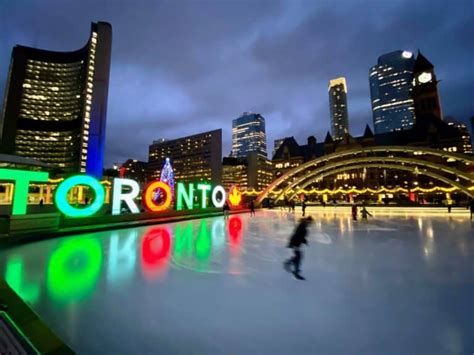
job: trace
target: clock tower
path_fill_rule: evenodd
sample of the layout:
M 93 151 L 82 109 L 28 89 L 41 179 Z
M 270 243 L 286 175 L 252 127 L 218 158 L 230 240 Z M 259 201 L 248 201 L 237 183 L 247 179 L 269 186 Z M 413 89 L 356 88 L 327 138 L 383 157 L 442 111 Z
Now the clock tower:
M 415 112 L 416 119 L 422 119 L 423 116 L 434 116 L 440 119 L 443 119 L 440 101 L 439 97 L 438 84 L 434 70 L 434 65 L 430 62 L 419 51 L 415 61 L 413 73 L 413 89 L 412 93 L 414 102 Z

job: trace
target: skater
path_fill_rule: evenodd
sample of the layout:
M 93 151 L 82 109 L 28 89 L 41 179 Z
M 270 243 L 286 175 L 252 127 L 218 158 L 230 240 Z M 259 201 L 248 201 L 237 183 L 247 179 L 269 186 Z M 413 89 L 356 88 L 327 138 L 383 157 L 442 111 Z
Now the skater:
M 226 201 L 223 207 L 224 220 L 229 218 L 229 214 L 230 208 L 228 202 Z
M 293 213 L 295 213 L 295 209 L 296 203 L 293 199 L 291 202 L 291 209 Z
M 451 213 L 452 205 L 453 205 L 453 201 L 451 199 L 447 199 L 446 202 L 447 207 L 448 211 L 448 213 Z
M 302 203 L 302 214 L 303 218 L 305 216 L 305 212 L 306 206 L 305 200 L 303 200 Z
M 366 217 L 371 216 L 372 218 L 372 215 L 366 210 L 365 206 L 363 206 L 361 211 L 362 219 L 363 221 L 367 221 L 369 219 Z
M 302 252 L 301 248 L 302 244 L 309 245 L 306 238 L 308 225 L 313 221 L 311 216 L 306 218 L 302 218 L 294 233 L 290 239 L 287 248 L 293 248 L 294 256 L 284 262 L 284 267 L 288 272 L 292 272 L 296 279 L 301 280 L 306 280 L 300 273 L 300 266 L 302 258 Z M 293 271 L 291 266 L 293 265 Z
M 354 203 L 352 206 L 351 210 L 352 216 L 353 221 L 357 221 L 357 205 Z
M 470 219 L 472 222 L 474 211 L 474 199 L 471 199 L 470 204 L 469 202 L 468 207 L 470 210 Z
M 39 202 L 40 209 L 41 208 L 44 206 L 44 201 L 42 197 Z
M 255 207 L 254 202 L 252 199 L 249 206 L 250 208 L 250 214 L 251 216 L 255 216 Z

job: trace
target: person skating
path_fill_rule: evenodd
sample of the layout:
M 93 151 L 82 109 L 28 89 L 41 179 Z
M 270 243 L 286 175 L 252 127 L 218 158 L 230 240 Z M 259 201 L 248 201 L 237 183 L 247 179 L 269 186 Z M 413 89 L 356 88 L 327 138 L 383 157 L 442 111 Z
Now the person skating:
M 354 203 L 352 206 L 351 210 L 352 216 L 353 221 L 357 221 L 357 205 Z
M 312 222 L 312 217 L 310 216 L 306 218 L 302 218 L 298 225 L 289 242 L 287 247 L 293 249 L 294 256 L 284 262 L 284 267 L 287 271 L 292 272 L 296 279 L 301 280 L 306 280 L 300 273 L 300 269 L 302 257 L 303 257 L 301 248 L 303 243 L 304 244 L 308 245 L 308 242 L 306 238 L 308 225 Z M 291 266 L 293 265 L 293 271 Z
M 229 214 L 230 208 L 228 202 L 226 201 L 223 207 L 223 209 L 224 219 L 228 219 L 229 218 Z
M 474 199 L 471 199 L 470 203 L 469 203 L 468 207 L 470 210 L 470 218 L 472 222 L 474 211 Z
M 301 205 L 302 207 L 302 214 L 303 218 L 305 216 L 306 204 L 304 200 L 303 200 Z
M 365 206 L 363 206 L 361 212 L 362 219 L 363 221 L 367 221 L 369 219 L 366 217 L 370 216 L 372 217 L 372 215 L 366 210 Z
M 254 202 L 255 201 L 251 200 L 249 206 L 250 210 L 250 214 L 251 216 L 255 216 L 255 207 Z

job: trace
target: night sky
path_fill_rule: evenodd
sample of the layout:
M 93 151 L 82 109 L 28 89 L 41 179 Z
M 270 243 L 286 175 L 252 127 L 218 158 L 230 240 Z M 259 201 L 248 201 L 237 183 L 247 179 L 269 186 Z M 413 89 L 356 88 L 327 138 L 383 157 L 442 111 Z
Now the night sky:
M 266 119 L 268 153 L 272 152 L 274 139 L 293 135 L 302 145 L 311 134 L 321 141 L 330 127 L 327 86 L 329 79 L 345 75 L 348 86 L 348 102 L 350 133 L 356 136 L 362 134 L 366 123 L 372 124 L 368 72 L 380 55 L 398 49 L 415 51 L 419 49 L 434 65 L 440 84 L 441 103 L 444 113 L 466 122 L 474 113 L 474 1 L 395 1 L 383 0 L 361 1 L 171 1 L 68 1 L 64 0 L 50 1 L 0 0 L 0 89 L 5 87 L 12 47 L 17 44 L 59 51 L 77 50 L 87 42 L 91 21 L 107 21 L 113 25 L 113 40 L 107 123 L 106 164 L 125 161 L 128 157 L 147 160 L 148 146 L 156 138 L 174 138 L 219 128 L 223 128 L 223 155 L 227 156 L 231 148 L 231 123 L 244 111 L 260 112 Z

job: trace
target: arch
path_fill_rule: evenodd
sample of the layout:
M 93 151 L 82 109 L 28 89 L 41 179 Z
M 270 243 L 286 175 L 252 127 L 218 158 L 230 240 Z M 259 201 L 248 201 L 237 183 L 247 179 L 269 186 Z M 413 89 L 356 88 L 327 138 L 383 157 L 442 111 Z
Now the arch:
M 276 189 L 283 188 L 277 199 L 281 197 L 293 187 L 312 178 L 316 175 L 343 166 L 342 171 L 346 171 L 356 164 L 361 168 L 366 167 L 373 162 L 380 162 L 376 167 L 384 167 L 396 170 L 406 170 L 400 166 L 414 166 L 408 170 L 426 175 L 456 187 L 460 189 L 469 196 L 474 197 L 474 193 L 466 186 L 440 174 L 456 175 L 456 179 L 462 178 L 465 185 L 473 184 L 474 174 L 468 172 L 466 167 L 474 166 L 474 159 L 464 155 L 428 148 L 396 146 L 383 146 L 358 149 L 351 149 L 330 154 L 307 162 L 289 171 L 274 181 L 257 197 L 256 202 L 259 203 L 272 192 Z M 424 159 L 427 155 L 439 161 L 433 162 Z M 456 163 L 456 168 L 445 165 L 442 163 Z M 424 171 L 418 171 L 419 166 Z M 334 172 L 323 175 L 330 175 Z
M 402 170 L 411 172 L 415 172 L 415 167 L 410 167 L 402 165 L 390 164 L 383 164 L 383 165 L 372 163 L 374 164 L 359 164 L 348 166 L 341 167 L 341 168 L 322 173 L 318 176 L 323 178 L 323 177 L 331 175 L 350 170 L 364 168 L 375 168 L 380 167 L 397 170 Z M 425 175 L 433 178 L 455 187 L 466 193 L 468 195 L 474 198 L 474 194 L 467 188 L 456 182 L 433 172 L 419 171 L 418 174 L 421 175 Z M 303 189 L 312 183 L 317 179 L 315 178 L 308 181 L 299 188 Z M 290 190 L 286 190 L 281 192 L 277 198 L 277 200 L 282 196 L 283 196 L 285 192 Z M 296 192 L 290 196 L 290 200 L 298 193 Z

